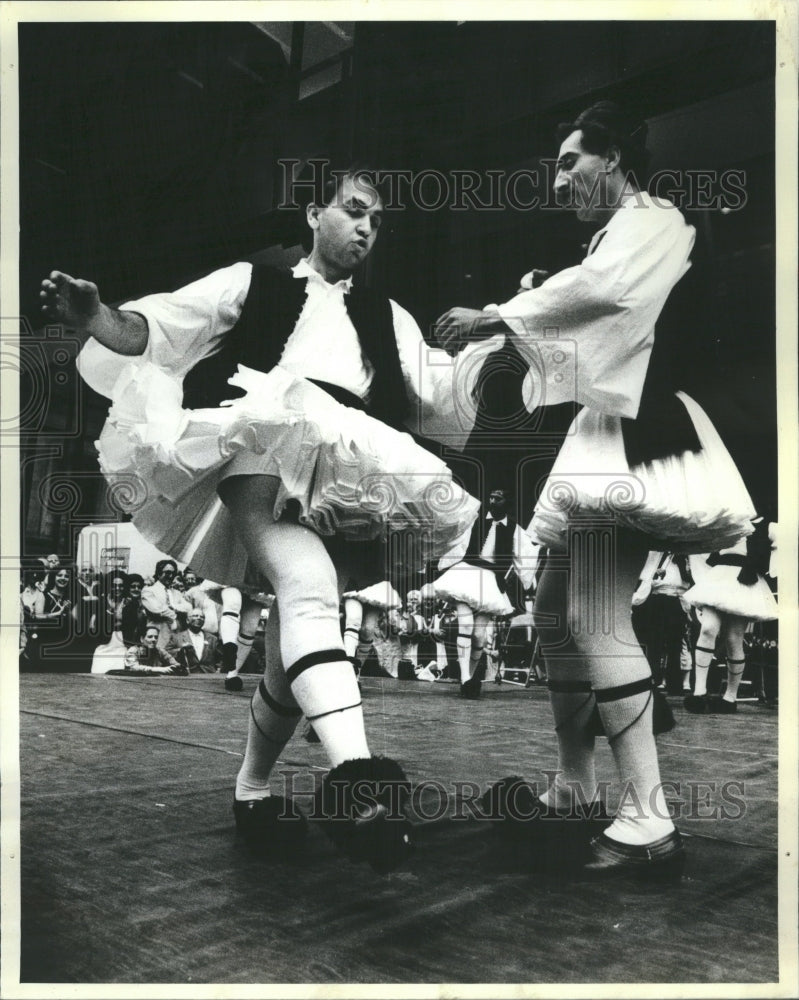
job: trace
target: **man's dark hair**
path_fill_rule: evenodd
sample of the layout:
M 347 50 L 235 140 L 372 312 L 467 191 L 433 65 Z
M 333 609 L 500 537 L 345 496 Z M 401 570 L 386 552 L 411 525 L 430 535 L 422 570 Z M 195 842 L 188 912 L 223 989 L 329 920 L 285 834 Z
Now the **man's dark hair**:
M 647 126 L 644 121 L 633 116 L 614 101 L 599 101 L 579 114 L 573 122 L 560 123 L 557 130 L 557 138 L 560 143 L 575 130 L 582 131 L 582 146 L 586 151 L 595 155 L 604 155 L 614 146 L 620 150 L 620 169 L 634 181 L 638 187 L 642 187 L 650 154 L 646 148 Z
M 157 561 L 155 568 L 155 578 L 158 579 L 166 566 L 173 566 L 176 574 L 177 574 L 178 568 L 176 562 L 171 559 L 165 559 Z

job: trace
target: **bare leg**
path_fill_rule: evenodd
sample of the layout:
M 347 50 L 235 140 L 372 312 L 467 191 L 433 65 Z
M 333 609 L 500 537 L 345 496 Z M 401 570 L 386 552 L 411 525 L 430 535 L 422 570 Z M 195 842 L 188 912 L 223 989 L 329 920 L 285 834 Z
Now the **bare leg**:
M 236 783 L 236 799 L 243 801 L 264 798 L 270 794 L 269 779 L 274 765 L 294 731 L 301 715 L 293 696 L 281 663 L 279 647 L 279 634 L 280 630 L 279 609 L 276 603 L 272 608 L 266 625 L 264 641 L 266 666 L 263 681 L 254 694 L 251 703 L 246 752 Z

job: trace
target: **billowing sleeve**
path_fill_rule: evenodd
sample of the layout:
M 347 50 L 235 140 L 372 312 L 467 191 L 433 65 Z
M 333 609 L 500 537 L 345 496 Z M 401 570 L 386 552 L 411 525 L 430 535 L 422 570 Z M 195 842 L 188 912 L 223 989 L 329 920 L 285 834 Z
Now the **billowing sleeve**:
M 486 307 L 497 311 L 512 332 L 520 353 L 530 364 L 545 392 L 545 405 L 574 401 L 608 414 L 636 418 L 653 341 L 655 323 L 673 286 L 687 270 L 695 233 L 673 205 L 638 194 L 617 212 L 596 242 L 594 251 L 580 264 L 557 273 L 535 289 L 528 290 L 501 304 Z
M 463 450 L 476 419 L 477 405 L 473 398 L 477 377 L 487 356 L 504 345 L 505 336 L 501 334 L 483 342 L 470 345 L 456 357 L 451 357 L 443 350 L 431 347 L 426 343 L 416 322 L 408 312 L 392 301 L 394 325 L 402 371 L 411 408 L 406 424 L 412 432 L 459 450 Z
M 123 303 L 119 310 L 134 312 L 146 318 L 149 333 L 147 346 L 138 361 L 151 363 L 173 378 L 181 380 L 194 365 L 220 348 L 223 335 L 234 326 L 240 315 L 249 288 L 252 266 L 246 262 L 239 262 L 226 268 L 218 270 L 174 292 L 150 295 Z M 114 385 L 120 373 L 134 359 L 117 354 L 91 338 L 83 348 L 78 359 L 78 367 L 82 376 L 96 392 L 111 398 Z

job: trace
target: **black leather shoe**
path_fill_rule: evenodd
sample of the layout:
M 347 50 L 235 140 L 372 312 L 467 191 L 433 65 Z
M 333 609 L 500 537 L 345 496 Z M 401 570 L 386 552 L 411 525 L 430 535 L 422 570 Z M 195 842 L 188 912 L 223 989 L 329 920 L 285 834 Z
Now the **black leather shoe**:
M 225 690 L 234 692 L 241 691 L 243 688 L 243 682 L 238 674 L 232 677 L 226 677 L 224 682 Z
M 535 786 L 518 776 L 510 776 L 491 786 L 480 800 L 481 814 L 493 824 L 495 829 L 504 836 L 531 841 L 553 838 L 588 843 L 610 820 L 602 803 L 596 802 L 586 805 L 575 803 L 570 810 L 558 810 L 544 803 L 536 793 Z
M 405 862 L 412 852 L 411 827 L 403 811 L 410 795 L 410 783 L 400 765 L 389 758 L 373 757 L 346 761 L 331 770 L 325 778 L 317 796 L 314 818 L 319 820 L 325 833 L 339 850 L 353 861 L 366 861 L 377 874 L 387 874 Z
M 709 702 L 707 694 L 701 695 L 687 694 L 683 701 L 684 707 L 690 714 L 705 714 L 708 712 Z
M 681 877 L 685 862 L 685 854 L 682 839 L 676 828 L 669 835 L 647 845 L 629 845 L 618 842 L 602 833 L 591 841 L 590 847 L 592 858 L 582 869 L 582 874 L 589 879 L 627 877 L 656 882 L 677 881 Z
M 721 697 L 715 697 L 710 699 L 708 711 L 715 714 L 737 714 L 737 702 L 731 702 Z
M 482 682 L 477 675 L 471 677 L 468 681 L 460 684 L 460 697 L 470 700 L 478 700 L 481 695 Z
M 263 799 L 248 801 L 239 801 L 233 796 L 233 811 L 238 834 L 242 836 L 248 848 L 255 853 L 269 855 L 276 853 L 286 854 L 300 847 L 306 838 L 308 826 L 306 819 L 295 806 L 292 800 L 279 796 L 271 796 Z

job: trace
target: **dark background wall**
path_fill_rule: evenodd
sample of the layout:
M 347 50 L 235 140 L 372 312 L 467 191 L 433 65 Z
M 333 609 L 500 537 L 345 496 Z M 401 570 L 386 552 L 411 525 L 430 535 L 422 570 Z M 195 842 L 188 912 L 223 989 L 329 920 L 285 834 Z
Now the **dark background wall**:
M 20 114 L 21 302 L 24 330 L 23 528 L 28 554 L 57 550 L 66 555 L 82 523 L 116 515 L 96 469 L 93 446 L 108 404 L 78 382 L 72 362 L 77 346 L 60 331 L 42 331 L 37 314 L 38 281 L 54 267 L 96 280 L 107 302 L 167 288 L 268 246 L 290 247 L 297 242 L 294 217 L 279 210 L 282 156 L 304 161 L 316 154 L 368 159 L 379 167 L 443 171 L 536 168 L 555 154 L 554 127 L 600 97 L 618 98 L 647 117 L 654 169 L 745 171 L 746 205 L 733 212 L 683 205 L 698 232 L 692 299 L 674 343 L 687 388 L 707 408 L 740 466 L 760 511 L 776 518 L 774 143 L 774 25 L 769 22 L 529 22 L 506 23 L 347 23 L 24 24 L 20 26 Z M 511 296 L 521 275 L 535 265 L 552 271 L 578 260 L 590 232 L 565 213 L 504 208 L 481 211 L 422 210 L 406 201 L 405 211 L 389 212 L 367 274 L 413 313 L 424 331 L 451 304 L 479 306 Z

